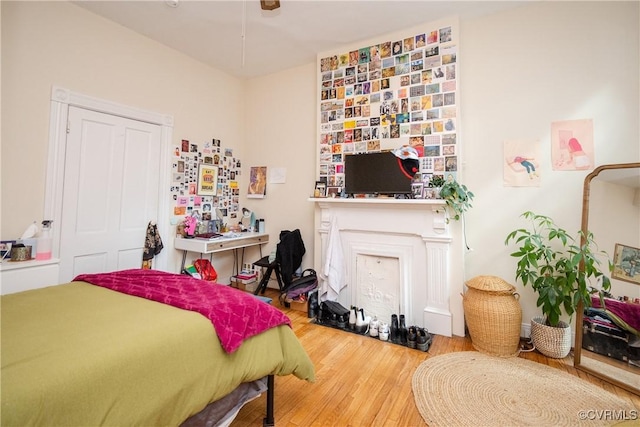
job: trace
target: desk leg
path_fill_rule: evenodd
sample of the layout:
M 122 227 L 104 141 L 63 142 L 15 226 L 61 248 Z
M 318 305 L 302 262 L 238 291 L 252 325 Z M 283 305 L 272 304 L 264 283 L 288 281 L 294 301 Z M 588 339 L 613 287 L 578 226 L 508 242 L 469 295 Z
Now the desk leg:
M 181 264 L 181 268 L 179 274 L 183 274 L 184 273 L 186 258 L 187 254 L 187 250 L 184 250 L 183 252 Z

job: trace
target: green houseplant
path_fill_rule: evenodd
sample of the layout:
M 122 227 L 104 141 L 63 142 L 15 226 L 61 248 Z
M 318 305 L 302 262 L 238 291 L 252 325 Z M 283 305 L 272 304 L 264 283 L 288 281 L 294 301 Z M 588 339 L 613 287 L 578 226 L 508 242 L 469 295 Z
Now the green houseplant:
M 525 286 L 530 285 L 538 295 L 537 306 L 541 308 L 544 318 L 532 318 L 532 342 L 542 353 L 551 357 L 565 357 L 569 352 L 571 343 L 569 325 L 560 320 L 563 312 L 570 316 L 575 312 L 580 303 L 585 307 L 591 306 L 591 294 L 600 293 L 610 290 L 610 280 L 600 269 L 601 261 L 598 257 L 607 253 L 598 250 L 592 233 L 578 233 L 579 242 L 565 230 L 559 227 L 550 217 L 527 211 L 520 216 L 529 221 L 529 228 L 520 228 L 509 233 L 505 241 L 506 245 L 513 243 L 519 245 L 518 251 L 509 254 L 518 260 L 516 270 L 516 280 L 520 279 Z M 535 341 L 534 330 L 539 322 L 553 329 L 566 329 L 566 334 L 561 337 L 568 342 L 560 352 L 556 354 L 554 350 L 548 350 L 549 354 L 543 350 L 544 343 Z M 592 281 L 601 282 L 601 291 L 591 285 Z M 608 260 L 610 271 L 613 264 Z
M 471 201 L 473 200 L 474 194 L 464 185 L 459 183 L 453 179 L 447 179 L 442 185 L 440 191 L 440 198 L 444 200 L 446 204 L 445 208 L 449 214 L 447 221 L 451 218 L 455 220 L 460 220 L 464 212 L 468 210 L 472 207 Z

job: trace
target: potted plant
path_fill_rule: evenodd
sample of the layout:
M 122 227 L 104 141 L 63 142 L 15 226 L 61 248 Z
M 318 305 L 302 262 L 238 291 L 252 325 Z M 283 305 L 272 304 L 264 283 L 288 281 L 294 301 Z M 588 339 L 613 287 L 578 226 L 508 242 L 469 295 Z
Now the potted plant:
M 610 280 L 599 268 L 601 264 L 599 256 L 607 256 L 605 252 L 598 250 L 592 233 L 585 234 L 580 231 L 577 240 L 565 230 L 556 225 L 550 217 L 528 211 L 520 215 L 529 221 L 529 228 L 520 228 L 509 233 L 505 241 L 506 246 L 512 242 L 519 245 L 518 250 L 509 255 L 518 259 L 516 270 L 516 280 L 521 280 L 524 286 L 530 285 L 538 295 L 537 306 L 541 308 L 544 317 L 533 317 L 531 324 L 531 336 L 534 346 L 542 353 L 549 357 L 562 358 L 568 354 L 571 346 L 571 332 L 568 324 L 559 319 L 564 312 L 571 317 L 581 302 L 584 307 L 591 307 L 591 295 L 595 293 L 602 294 L 610 289 Z M 591 286 L 593 282 L 601 282 L 601 290 Z M 610 271 L 612 264 L 608 261 Z
M 445 181 L 444 177 L 441 175 L 433 175 L 430 180 L 428 184 L 429 187 L 434 188 L 440 188 L 444 185 Z
M 464 212 L 472 207 L 471 201 L 475 195 L 464 185 L 459 183 L 453 179 L 447 179 L 442 185 L 439 193 L 441 198 L 445 201 L 448 215 L 446 219 L 449 223 L 449 219 L 460 220 Z

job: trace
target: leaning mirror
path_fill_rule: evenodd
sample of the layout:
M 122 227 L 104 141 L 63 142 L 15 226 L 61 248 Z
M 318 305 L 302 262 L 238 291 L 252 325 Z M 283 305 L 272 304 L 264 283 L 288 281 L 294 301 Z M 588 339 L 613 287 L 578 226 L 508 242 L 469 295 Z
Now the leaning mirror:
M 592 300 L 594 306 L 585 310 L 579 309 L 576 318 L 574 356 L 574 367 L 640 395 L 640 163 L 601 165 L 585 178 L 583 192 L 582 233 L 592 232 L 599 249 L 606 251 L 614 265 L 614 269 L 611 273 L 611 297 L 604 299 L 604 308 L 597 297 Z M 603 260 L 603 267 L 608 264 L 608 260 Z

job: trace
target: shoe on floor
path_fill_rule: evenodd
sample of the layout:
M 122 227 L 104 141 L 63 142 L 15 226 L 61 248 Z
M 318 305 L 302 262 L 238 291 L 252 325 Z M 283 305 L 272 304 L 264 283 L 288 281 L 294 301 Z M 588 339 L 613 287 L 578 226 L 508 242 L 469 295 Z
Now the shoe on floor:
M 417 330 L 416 326 L 411 326 L 408 328 L 407 339 L 407 343 L 408 347 L 414 349 L 416 348 L 417 340 Z
M 417 333 L 416 348 L 424 352 L 428 351 L 430 345 L 432 340 L 432 338 L 427 329 L 423 328 L 417 328 Z

